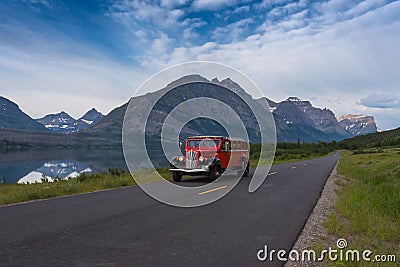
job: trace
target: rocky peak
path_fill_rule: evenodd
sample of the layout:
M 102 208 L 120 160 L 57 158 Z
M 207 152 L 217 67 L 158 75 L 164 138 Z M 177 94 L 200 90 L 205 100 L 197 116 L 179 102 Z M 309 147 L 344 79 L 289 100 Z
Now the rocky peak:
M 17 104 L 8 99 L 4 97 L 0 96 L 0 128 L 17 129 L 22 130 L 43 131 L 47 131 L 45 127 L 33 119 L 21 110 Z
M 94 125 L 98 123 L 104 116 L 103 114 L 102 114 L 94 108 L 92 108 L 92 109 L 85 113 L 79 120 L 80 120 L 90 125 Z
M 167 88 L 176 87 L 180 85 L 192 82 L 208 82 L 210 81 L 200 75 L 194 74 L 192 75 L 187 75 L 180 78 L 172 82 L 167 85 Z
M 36 120 L 43 125 L 48 129 L 55 132 L 66 133 L 78 132 L 79 131 L 90 127 L 98 123 L 104 116 L 94 108 L 85 113 L 86 114 L 77 120 L 70 116 L 67 112 L 63 111 L 55 114 L 51 114 L 47 115 L 42 118 Z
M 337 121 L 353 136 L 368 134 L 377 132 L 377 127 L 373 116 L 358 115 L 350 114 L 345 114 L 347 115 L 342 115 L 337 117 Z
M 299 107 L 302 107 L 307 108 L 312 107 L 311 103 L 308 101 L 301 100 L 300 98 L 296 97 L 290 97 L 285 100 L 286 102 L 290 102 Z
M 242 97 L 248 98 L 251 97 L 240 85 L 232 80 L 229 77 L 220 81 L 216 78 L 212 79 L 211 82 L 216 84 L 221 85 L 231 90 L 235 93 Z

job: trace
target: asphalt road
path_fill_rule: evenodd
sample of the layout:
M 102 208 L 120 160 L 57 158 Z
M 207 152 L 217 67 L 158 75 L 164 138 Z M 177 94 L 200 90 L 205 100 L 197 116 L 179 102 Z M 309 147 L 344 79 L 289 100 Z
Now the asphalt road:
M 336 153 L 329 157 L 277 165 L 273 166 L 264 184 L 254 193 L 247 192 L 250 179 L 244 178 L 228 195 L 216 202 L 199 208 L 178 208 L 165 205 L 151 198 L 135 186 L 113 190 L 0 207 L 0 266 L 195 266 L 281 266 L 285 264 L 276 260 L 260 262 L 257 258 L 257 251 L 267 245 L 269 249 L 284 249 L 289 251 L 296 240 L 321 193 L 324 183 L 338 160 L 340 154 Z M 202 179 L 186 181 L 189 186 L 203 183 Z

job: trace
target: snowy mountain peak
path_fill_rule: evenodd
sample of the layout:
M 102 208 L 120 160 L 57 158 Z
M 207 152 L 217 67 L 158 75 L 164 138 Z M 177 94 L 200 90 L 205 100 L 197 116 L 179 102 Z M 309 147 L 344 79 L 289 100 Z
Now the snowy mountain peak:
M 291 97 L 287 98 L 284 102 L 288 102 L 292 103 L 297 106 L 299 107 L 306 108 L 311 108 L 312 106 L 310 102 L 309 101 L 305 101 L 297 97 Z
M 366 116 L 361 114 L 359 115 L 350 114 L 346 114 L 344 115 L 338 116 L 337 118 L 338 122 L 339 122 L 346 119 L 351 119 L 353 120 L 362 119 L 366 117 L 368 116 Z
M 290 97 L 286 99 L 286 101 L 295 102 L 303 102 L 300 98 L 296 97 Z
M 377 127 L 373 117 L 371 116 L 362 115 L 346 114 L 347 115 L 342 115 L 337 117 L 337 121 L 351 134 L 354 136 L 366 134 L 373 133 L 377 132 Z
M 95 125 L 105 116 L 99 112 L 94 108 L 93 108 L 90 110 L 82 116 L 79 120 L 84 122 L 91 126 Z
M 64 111 L 58 112 L 60 113 L 46 115 L 45 117 L 36 120 L 43 125 L 48 129 L 55 132 L 68 133 L 76 132 L 90 127 L 98 123 L 104 116 L 94 108 L 90 109 L 84 116 L 77 120 L 72 117 Z

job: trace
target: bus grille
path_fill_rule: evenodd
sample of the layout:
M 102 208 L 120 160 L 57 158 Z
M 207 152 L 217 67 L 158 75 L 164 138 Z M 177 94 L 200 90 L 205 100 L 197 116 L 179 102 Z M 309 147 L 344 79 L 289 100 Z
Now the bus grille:
M 196 168 L 196 166 L 197 152 L 192 150 L 190 151 L 188 151 L 186 155 L 186 168 Z

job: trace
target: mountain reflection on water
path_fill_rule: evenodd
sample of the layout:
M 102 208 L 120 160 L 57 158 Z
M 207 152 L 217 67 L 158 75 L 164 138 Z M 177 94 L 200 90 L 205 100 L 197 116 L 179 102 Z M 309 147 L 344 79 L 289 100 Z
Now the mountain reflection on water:
M 23 177 L 19 179 L 17 183 L 33 183 L 42 182 L 43 178 L 51 182 L 56 178 L 63 179 L 75 178 L 82 173 L 93 173 L 97 171 L 84 164 L 76 161 L 55 160 L 53 161 L 49 161 L 43 164 L 43 166 L 32 171 Z
M 76 177 L 81 173 L 97 173 L 106 172 L 111 168 L 116 168 L 122 170 L 127 170 L 126 163 L 121 149 L 30 149 L 25 150 L 20 150 L 0 151 L 0 183 L 4 178 L 6 183 L 24 183 L 41 182 L 44 177 L 51 181 L 56 177 L 63 179 Z M 153 158 L 153 165 L 156 167 L 164 167 L 168 166 L 163 157 L 158 157 L 162 154 L 157 152 Z M 137 151 L 139 162 L 142 157 L 143 151 Z M 142 167 L 147 167 L 143 163 Z

